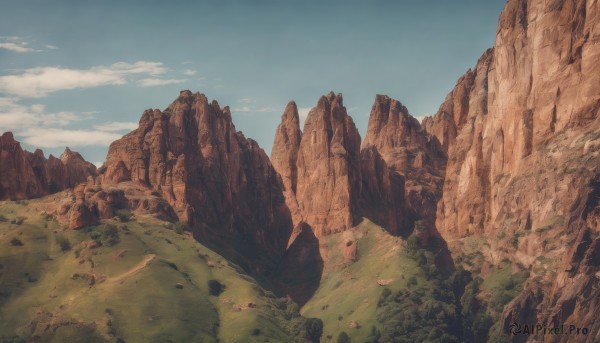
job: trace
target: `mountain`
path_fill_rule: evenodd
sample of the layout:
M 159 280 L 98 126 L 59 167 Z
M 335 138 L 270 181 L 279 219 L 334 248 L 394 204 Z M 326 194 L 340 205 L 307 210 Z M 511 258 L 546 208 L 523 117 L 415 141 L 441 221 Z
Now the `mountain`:
M 175 210 L 180 221 L 185 222 L 193 229 L 195 237 L 213 244 L 224 244 L 236 254 L 241 254 L 242 258 L 237 259 L 240 264 L 249 264 L 261 273 L 269 274 L 273 261 L 282 256 L 285 251 L 292 228 L 291 212 L 285 205 L 282 182 L 265 153 L 255 142 L 236 130 L 228 107 L 221 108 L 216 101 L 209 102 L 204 94 L 182 91 L 179 97 L 163 111 L 149 109 L 143 113 L 137 129 L 111 144 L 106 161 L 106 168 L 99 177 L 102 184 L 117 184 L 126 180 L 142 184 L 159 193 Z
M 0 185 L 0 200 L 15 200 L 35 198 L 73 187 L 79 183 L 87 181 L 88 177 L 94 178 L 96 174 L 96 166 L 84 160 L 80 154 L 67 148 L 59 159 L 51 155 L 46 159 L 42 151 L 38 149 L 33 153 L 23 150 L 11 132 L 5 132 L 0 138 Z
M 364 141 L 346 110 L 342 94 L 331 92 L 319 98 L 301 128 L 297 105 L 291 100 L 283 111 L 270 157 L 253 141 L 236 130 L 229 109 L 199 93 L 184 91 L 164 110 L 145 110 L 137 129 L 111 144 L 104 166 L 96 172 L 81 156 L 67 149 L 60 159 L 24 152 L 9 132 L 0 137 L 0 199 L 7 199 L 0 208 L 0 341 L 149 341 L 157 340 L 317 342 L 325 340 L 379 342 L 594 342 L 600 340 L 600 326 L 596 319 L 600 306 L 600 168 L 600 3 L 581 0 L 509 0 L 500 17 L 495 44 L 458 81 L 436 113 L 419 123 L 401 102 L 386 95 L 375 96 Z M 523 327 L 563 328 L 567 334 L 525 334 Z
M 600 159 L 596 148 L 599 142 L 600 80 L 597 71 L 600 67 L 600 10 L 598 2 L 582 1 L 531 1 L 516 0 L 508 2 L 500 18 L 495 45 L 481 57 L 475 68 L 462 76 L 435 116 L 423 120 L 426 130 L 437 137 L 447 152 L 448 158 L 442 198 L 438 206 L 436 225 L 444 238 L 452 245 L 453 257 L 468 255 L 465 241 L 475 238 L 482 244 L 483 261 L 481 275 L 485 278 L 490 268 L 505 262 L 528 271 L 530 275 L 523 291 L 504 311 L 504 329 L 514 322 L 540 322 L 548 326 L 575 323 L 597 333 L 599 328 L 591 313 L 597 312 L 599 293 L 592 285 L 598 282 L 598 187 Z M 570 341 L 570 336 L 548 337 L 548 341 Z M 578 341 L 598 341 L 598 336 L 588 336 Z

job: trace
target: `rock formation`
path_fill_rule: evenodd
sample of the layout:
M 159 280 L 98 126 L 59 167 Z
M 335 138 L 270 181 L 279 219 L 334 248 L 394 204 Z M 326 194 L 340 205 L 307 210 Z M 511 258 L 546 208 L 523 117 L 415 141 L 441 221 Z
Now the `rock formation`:
M 300 128 L 298 111 L 295 102 L 291 101 L 286 107 L 281 119 L 281 123 L 277 129 L 270 157 L 271 162 L 276 171 L 281 175 L 286 202 L 292 215 L 294 227 L 297 227 L 302 220 L 302 216 L 296 198 L 298 175 L 297 161 L 302 135 Z
M 510 260 L 516 265 L 531 267 L 538 264 L 537 255 L 556 259 L 555 277 L 533 272 L 524 294 L 539 286 L 549 296 L 540 301 L 525 295 L 516 298 L 505 313 L 506 317 L 528 317 L 533 313 L 541 323 L 556 324 L 571 322 L 590 327 L 597 336 L 599 325 L 589 317 L 597 308 L 599 294 L 590 285 L 597 281 L 599 268 L 596 257 L 598 232 L 598 188 L 600 157 L 599 147 L 600 107 L 600 5 L 597 1 L 572 0 L 568 1 L 510 0 L 501 15 L 494 48 L 486 52 L 479 60 L 475 69 L 461 78 L 436 115 L 424 121 L 425 129 L 439 139 L 449 155 L 442 199 L 439 203 L 436 224 L 441 233 L 448 241 L 459 242 L 460 238 L 473 235 L 495 237 L 507 232 L 514 237 L 514 248 L 501 239 L 492 239 L 488 258 L 493 261 Z M 550 341 L 567 341 L 569 337 L 549 337 Z M 600 337 L 584 338 L 591 343 Z M 542 304 L 538 312 L 530 308 Z
M 434 229 L 437 202 L 441 195 L 446 157 L 438 140 L 426 132 L 417 121 L 400 102 L 384 95 L 377 95 L 370 115 L 367 132 L 363 145 L 363 151 L 374 146 L 394 173 L 401 175 L 405 180 L 405 191 L 404 198 L 411 213 L 410 217 L 404 215 L 405 228 L 412 228 L 412 220 L 422 220 L 430 231 Z
M 293 215 L 296 226 L 302 221 L 310 226 L 317 237 L 346 230 L 354 226 L 359 218 L 359 212 L 361 188 L 360 137 L 351 117 L 347 113 L 343 103 L 342 95 L 331 92 L 320 98 L 316 107 L 310 111 L 306 120 L 303 132 L 300 132 L 296 106 L 292 101 L 286 108 L 276 134 L 271 158 L 275 168 L 282 177 L 286 193 L 286 201 Z
M 310 111 L 305 123 L 297 159 L 298 177 L 296 193 L 297 200 L 305 221 L 312 227 L 318 237 L 333 232 L 339 232 L 353 227 L 358 219 L 358 211 L 361 182 L 360 165 L 360 136 L 351 117 L 349 117 L 343 104 L 342 95 L 331 92 L 326 96 L 322 96 L 319 100 L 317 106 Z
M 84 160 L 81 155 L 66 148 L 60 160 L 51 155 L 46 161 L 43 152 L 39 149 L 32 153 L 23 150 L 11 132 L 6 132 L 0 138 L 0 200 L 13 200 L 34 198 L 57 192 L 74 186 L 81 182 L 85 182 L 90 177 L 94 178 L 96 174 L 96 169 L 94 165 Z
M 405 180 L 403 176 L 388 167 L 388 165 L 374 146 L 369 146 L 361 150 L 361 173 L 362 179 L 361 198 L 361 214 L 378 225 L 386 229 L 391 233 L 395 235 L 407 234 L 412 227 L 413 220 L 407 209 L 405 198 Z
M 179 97 L 164 111 L 148 110 L 143 113 L 137 129 L 111 144 L 107 157 L 105 173 L 101 177 L 101 184 L 107 185 L 130 181 L 142 184 L 159 193 L 173 206 L 180 220 L 188 222 L 198 239 L 212 238 L 225 241 L 239 251 L 246 251 L 245 256 L 280 256 L 284 253 L 292 228 L 291 215 L 285 203 L 281 181 L 263 150 L 253 140 L 245 138 L 241 132 L 237 132 L 232 122 L 229 107 L 221 108 L 216 101 L 209 102 L 203 94 L 182 91 Z M 267 267 L 254 265 L 258 269 Z

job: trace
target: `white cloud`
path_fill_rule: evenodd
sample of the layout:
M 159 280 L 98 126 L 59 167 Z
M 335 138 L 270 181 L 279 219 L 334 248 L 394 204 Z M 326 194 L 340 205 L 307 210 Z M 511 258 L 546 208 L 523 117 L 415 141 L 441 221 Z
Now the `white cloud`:
M 240 103 L 248 104 L 257 102 L 253 99 L 254 98 L 249 97 L 245 98 L 243 98 L 239 100 L 239 104 Z
M 72 112 L 67 112 L 45 113 L 45 105 L 37 104 L 28 106 L 18 103 L 18 99 L 12 98 L 0 98 L 0 131 L 12 130 L 36 126 L 63 126 L 78 120 L 88 119 L 90 114 L 78 115 Z
M 30 44 L 22 38 L 18 36 L 0 36 L 0 49 L 5 49 L 11 51 L 20 53 L 33 52 L 40 52 L 43 50 L 37 50 L 29 46 Z
M 242 106 L 240 107 L 232 108 L 231 110 L 233 113 L 238 112 L 246 113 L 250 112 L 255 113 L 273 113 L 278 111 L 279 110 L 275 107 L 258 107 L 246 106 Z
M 35 49 L 25 46 L 27 45 L 26 43 L 22 43 L 4 42 L 5 43 L 0 43 L 0 48 L 8 50 L 15 52 L 23 53 L 28 52 L 32 52 L 36 51 Z
M 305 120 L 307 117 L 309 113 L 312 108 L 310 107 L 301 107 L 299 108 L 298 109 L 298 113 L 301 120 Z
M 91 130 L 71 129 L 67 127 L 75 122 L 91 118 L 94 112 L 86 112 L 78 114 L 67 111 L 51 113 L 47 112 L 45 106 L 41 104 L 25 105 L 21 104 L 17 98 L 0 97 L 0 132 L 11 131 L 24 142 L 38 148 L 52 148 L 70 146 L 70 147 L 96 145 L 101 146 L 107 146 L 122 135 L 112 132 L 131 128 L 131 123 L 114 122 L 98 126 Z
M 309 113 L 312 108 L 310 107 L 300 107 L 299 109 L 298 107 L 299 121 L 300 127 L 302 128 L 307 117 Z
M 141 74 L 158 75 L 166 72 L 166 68 L 159 62 L 138 61 L 132 64 L 123 62 L 115 63 L 108 67 L 102 66 L 98 66 L 87 69 L 72 69 L 57 67 L 41 67 L 26 69 L 21 74 L 15 75 L 0 76 L 0 92 L 23 97 L 43 97 L 53 92 L 81 88 L 89 88 L 108 85 L 118 85 L 127 84 L 129 75 Z
M 113 132 L 114 131 L 121 131 L 126 130 L 130 131 L 135 129 L 138 127 L 138 123 L 132 122 L 112 122 L 106 124 L 95 126 L 95 129 L 103 131 Z
M 122 135 L 114 133 L 95 130 L 77 130 L 57 128 L 37 127 L 33 127 L 17 133 L 18 135 L 23 136 L 26 143 L 39 148 L 51 148 L 85 146 L 107 146 L 114 141 L 122 137 Z
M 143 87 L 147 87 L 158 86 L 182 83 L 188 80 L 184 79 L 165 79 L 149 78 L 145 78 L 147 79 L 142 79 L 138 81 L 138 84 Z
M 45 48 L 52 50 L 56 50 L 59 48 L 53 45 L 48 45 L 50 44 L 44 46 L 47 47 Z
M 196 73 L 196 71 L 191 69 L 187 69 L 183 71 L 183 74 L 189 76 L 195 75 Z

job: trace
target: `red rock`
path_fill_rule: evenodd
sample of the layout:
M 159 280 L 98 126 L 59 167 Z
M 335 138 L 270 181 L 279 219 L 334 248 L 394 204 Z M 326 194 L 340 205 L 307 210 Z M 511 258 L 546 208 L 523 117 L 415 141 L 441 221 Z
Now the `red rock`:
M 405 228 L 397 228 L 396 231 L 411 228 L 413 220 L 422 220 L 430 230 L 435 230 L 434 226 L 437 203 L 441 195 L 446 157 L 438 140 L 426 132 L 415 118 L 410 115 L 406 107 L 396 100 L 384 95 L 377 95 L 371 111 L 367 132 L 363 145 L 363 151 L 372 147 L 376 149 L 386 163 L 392 170 L 390 175 L 399 174 L 403 179 L 402 184 L 394 187 L 395 201 L 400 207 L 395 210 L 397 217 L 396 222 Z M 385 186 L 378 193 L 385 192 Z M 377 222 L 377 215 L 372 220 Z
M 286 203 L 292 215 L 294 227 L 298 227 L 303 218 L 296 199 L 296 193 L 298 177 L 297 161 L 300 144 L 302 137 L 302 132 L 300 131 L 298 110 L 295 102 L 291 101 L 288 104 L 281 118 L 281 123 L 277 129 L 270 159 L 276 171 L 281 175 Z
M 397 235 L 407 233 L 412 227 L 412 221 L 407 209 L 405 198 L 405 181 L 403 176 L 389 168 L 387 164 L 379 153 L 376 147 L 372 145 L 362 149 L 361 154 L 361 171 L 362 179 L 361 204 L 361 214 L 366 217 L 378 225 L 386 229 L 393 234 Z
M 285 203 L 281 181 L 263 150 L 253 140 L 245 138 L 241 132 L 237 132 L 231 120 L 231 114 L 228 107 L 221 108 L 216 101 L 209 102 L 203 94 L 182 91 L 179 97 L 164 111 L 148 110 L 143 113 L 138 129 L 111 144 L 106 163 L 106 171 L 102 176 L 102 184 L 109 185 L 129 180 L 145 185 L 158 192 L 173 206 L 180 220 L 188 222 L 193 229 L 197 238 L 202 239 L 216 235 L 221 239 L 242 239 L 247 246 L 263 250 L 265 254 L 279 256 L 285 251 L 292 226 L 290 213 Z
M 68 215 L 69 217 L 69 228 L 75 230 L 98 223 L 99 220 L 97 210 L 95 204 L 86 201 L 85 194 L 85 184 L 80 184 L 74 188 L 75 203 L 70 208 Z
M 361 184 L 360 155 L 360 137 L 352 119 L 347 113 L 343 103 L 342 95 L 331 92 L 326 96 L 321 97 L 316 107 L 311 110 L 305 123 L 297 159 L 298 177 L 296 192 L 296 198 L 305 222 L 312 227 L 318 237 L 334 232 L 339 232 L 352 228 L 358 221 Z
M 600 3 L 580 0 L 563 1 L 509 0 L 500 18 L 494 46 L 481 57 L 474 69 L 461 78 L 435 116 L 424 121 L 427 131 L 437 137 L 447 151 L 448 159 L 442 197 L 437 207 L 436 226 L 447 241 L 456 243 L 466 236 L 497 237 L 502 231 L 517 237 L 515 247 L 503 239 L 489 239 L 490 247 L 486 255 L 492 265 L 507 259 L 515 265 L 532 266 L 538 256 L 562 256 L 562 266 L 553 268 L 556 275 L 544 283 L 532 276 L 521 295 L 505 310 L 505 319 L 511 312 L 527 318 L 536 306 L 539 311 L 533 314 L 537 322 L 547 323 L 556 319 L 555 313 L 562 313 L 561 323 L 571 322 L 591 328 L 596 336 L 600 328 L 593 317 L 600 305 L 600 294 L 590 285 L 597 281 L 598 266 L 594 265 L 600 213 L 597 198 L 600 160 L 600 154 L 592 148 L 600 139 L 600 47 Z M 540 286 L 545 297 L 541 307 L 538 300 L 528 295 Z M 554 342 L 565 342 L 569 337 L 548 338 Z M 452 247 L 454 254 L 460 253 L 460 247 Z M 554 303 L 547 296 L 562 299 Z
M 90 177 L 95 177 L 96 173 L 95 167 L 84 159 L 77 153 L 70 152 L 71 157 L 62 162 L 51 156 L 47 161 L 39 148 L 33 154 L 23 150 L 18 142 L 14 138 L 11 132 L 6 132 L 0 138 L 0 200 L 30 199 L 57 192 L 76 185 L 77 183 L 86 181 Z

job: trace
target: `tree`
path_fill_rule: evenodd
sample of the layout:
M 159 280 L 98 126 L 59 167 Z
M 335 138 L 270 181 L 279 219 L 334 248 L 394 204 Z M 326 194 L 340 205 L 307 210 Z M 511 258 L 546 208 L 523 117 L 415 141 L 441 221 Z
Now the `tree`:
M 317 318 L 309 318 L 306 322 L 305 327 L 305 331 L 306 337 L 314 343 L 319 343 L 321 337 L 323 333 L 323 323 L 321 319 Z
M 337 343 L 351 343 L 350 338 L 346 332 L 342 331 L 338 336 L 337 341 Z

